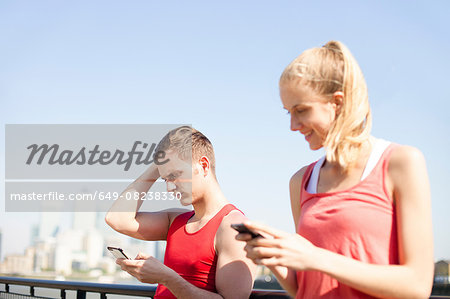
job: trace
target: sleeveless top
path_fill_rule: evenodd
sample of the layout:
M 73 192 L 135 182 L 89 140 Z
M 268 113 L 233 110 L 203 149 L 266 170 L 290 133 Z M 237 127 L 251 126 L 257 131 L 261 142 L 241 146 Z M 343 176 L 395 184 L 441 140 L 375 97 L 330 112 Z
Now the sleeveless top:
M 194 211 L 187 212 L 179 215 L 175 218 L 168 231 L 166 248 L 164 260 L 164 264 L 176 272 L 188 282 L 198 287 L 216 293 L 215 280 L 217 256 L 214 246 L 214 241 L 216 233 L 224 217 L 234 210 L 241 211 L 231 204 L 227 204 L 212 218 L 201 228 L 197 231 L 193 233 L 186 232 L 186 225 L 188 221 L 195 213 Z M 176 298 L 167 287 L 159 283 L 154 298 Z
M 385 179 L 387 174 L 389 158 L 396 145 L 390 144 L 377 155 L 374 149 L 371 154 L 374 158 L 370 157 L 365 169 L 373 168 L 354 186 L 342 191 L 323 193 L 311 193 L 306 190 L 310 177 L 317 162 L 310 164 L 303 176 L 301 185 L 300 202 L 301 210 L 297 233 L 304 237 L 317 246 L 365 263 L 386 265 L 399 263 L 398 255 L 397 228 L 394 204 L 385 185 Z M 318 271 L 297 271 L 298 290 L 295 298 L 373 298 L 346 285 L 326 274 Z M 369 164 L 375 165 L 372 168 Z

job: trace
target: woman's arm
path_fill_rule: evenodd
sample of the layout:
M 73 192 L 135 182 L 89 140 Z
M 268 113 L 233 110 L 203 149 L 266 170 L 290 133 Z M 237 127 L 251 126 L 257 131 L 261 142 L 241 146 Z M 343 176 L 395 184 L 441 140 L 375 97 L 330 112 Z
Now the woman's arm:
M 290 296 L 295 297 L 297 292 L 298 288 L 296 277 L 296 272 L 293 270 L 283 266 L 268 266 L 268 267 L 275 276 L 280 284 L 283 288 Z
M 430 191 L 424 157 L 417 149 L 402 146 L 393 151 L 389 164 L 387 185 L 393 192 L 397 217 L 400 265 L 377 265 L 364 263 L 315 246 L 299 235 L 289 234 L 251 223 L 245 224 L 251 229 L 262 231 L 275 237 L 275 239 L 255 239 L 248 242 L 246 248 L 249 257 L 253 259 L 256 263 L 268 266 L 285 266 L 297 271 L 308 270 L 316 270 L 326 273 L 343 283 L 368 294 L 380 297 L 409 298 L 425 298 L 430 295 L 433 277 L 433 256 Z
M 290 196 L 291 209 L 294 222 L 295 226 L 295 231 L 297 232 L 299 220 L 300 218 L 300 201 L 301 185 L 304 173 L 306 172 L 307 166 L 305 166 L 295 173 L 290 180 L 289 186 Z
M 300 197 L 301 185 L 302 179 L 307 167 L 303 167 L 292 176 L 289 183 L 291 209 L 296 232 L 298 228 L 298 224 L 300 216 Z M 298 287 L 296 277 L 296 272 L 286 267 L 276 266 L 272 267 L 268 267 L 275 276 L 280 284 L 291 296 L 295 297 Z

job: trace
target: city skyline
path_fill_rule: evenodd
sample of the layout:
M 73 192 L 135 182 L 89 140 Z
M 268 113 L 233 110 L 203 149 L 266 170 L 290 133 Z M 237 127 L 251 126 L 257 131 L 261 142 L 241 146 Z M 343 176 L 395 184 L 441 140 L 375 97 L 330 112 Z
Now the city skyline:
M 146 252 L 153 255 L 162 262 L 163 258 L 161 254 L 161 242 L 145 242 L 141 240 L 135 240 L 119 234 L 107 226 L 104 222 L 105 213 L 90 212 L 59 213 L 51 212 L 42 212 L 38 225 L 32 228 L 30 241 L 22 254 L 18 253 L 6 255 L 4 260 L 0 262 L 0 273 L 12 273 L 24 275 L 56 275 L 60 277 L 78 275 L 82 273 L 91 273 L 84 279 L 95 278 L 105 282 L 113 282 L 119 280 L 134 280 L 131 276 L 125 275 L 115 263 L 114 257 L 106 250 L 107 246 L 121 247 L 131 256 L 135 257 L 139 251 Z M 71 216 L 62 221 L 62 216 L 67 213 Z

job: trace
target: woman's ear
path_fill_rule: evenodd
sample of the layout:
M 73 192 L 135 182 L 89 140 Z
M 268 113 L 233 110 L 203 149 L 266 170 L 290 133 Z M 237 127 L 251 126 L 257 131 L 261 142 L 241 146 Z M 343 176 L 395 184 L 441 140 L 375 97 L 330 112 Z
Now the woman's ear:
M 336 115 L 340 114 L 343 104 L 344 97 L 344 93 L 341 91 L 336 91 L 333 95 L 332 103 L 335 105 L 336 109 Z

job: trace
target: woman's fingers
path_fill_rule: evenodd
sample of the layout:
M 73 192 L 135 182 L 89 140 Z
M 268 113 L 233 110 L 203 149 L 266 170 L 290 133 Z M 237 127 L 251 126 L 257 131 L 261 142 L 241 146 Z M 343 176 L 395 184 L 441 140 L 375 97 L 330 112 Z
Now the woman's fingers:
M 151 256 L 144 253 L 140 252 L 139 252 L 135 259 L 136 260 L 146 260 Z
M 252 239 L 251 235 L 247 233 L 240 233 L 235 236 L 236 241 L 237 240 L 244 241 L 248 241 Z
M 244 248 L 244 249 L 247 253 L 247 257 L 254 260 L 257 259 L 274 257 L 279 257 L 280 255 L 280 250 L 279 248 L 269 247 L 257 247 L 247 244 Z
M 262 235 L 266 234 L 274 237 L 275 238 L 280 238 L 288 236 L 290 234 L 283 231 L 275 229 L 263 224 L 255 222 L 247 221 L 245 221 L 244 223 L 245 227 L 246 225 L 249 229 L 264 233 Z
M 268 238 L 254 238 L 248 241 L 247 240 L 247 244 L 257 247 L 266 247 L 281 248 L 282 242 L 281 244 L 280 239 Z
M 254 260 L 257 265 L 270 266 L 284 266 L 280 261 L 280 259 L 276 257 L 272 257 L 270 258 L 266 258 Z
M 127 271 L 131 269 L 133 269 L 139 267 L 142 263 L 142 261 L 133 260 L 123 259 L 117 259 L 116 262 L 122 269 Z
M 253 249 L 248 251 L 246 256 L 251 259 L 254 263 L 258 265 L 273 266 L 277 266 L 282 265 L 281 262 L 282 257 L 280 254 L 279 249 L 271 248 L 267 248 L 257 247 Z

